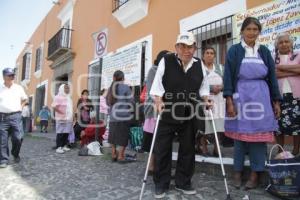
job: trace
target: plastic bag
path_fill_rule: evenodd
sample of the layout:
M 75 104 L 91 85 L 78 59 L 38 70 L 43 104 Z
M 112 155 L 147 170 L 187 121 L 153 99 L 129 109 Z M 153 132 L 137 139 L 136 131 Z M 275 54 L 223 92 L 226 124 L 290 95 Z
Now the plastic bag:
M 280 153 L 275 156 L 274 159 L 285 159 L 294 158 L 294 156 L 291 152 L 287 151 L 284 151 Z
M 92 142 L 87 145 L 88 151 L 88 155 L 97 156 L 103 155 L 101 151 L 101 146 L 99 142 L 95 141 L 93 142 Z
M 140 151 L 142 147 L 143 135 L 143 131 L 142 127 L 131 127 L 130 130 L 130 140 L 131 148 L 136 151 Z

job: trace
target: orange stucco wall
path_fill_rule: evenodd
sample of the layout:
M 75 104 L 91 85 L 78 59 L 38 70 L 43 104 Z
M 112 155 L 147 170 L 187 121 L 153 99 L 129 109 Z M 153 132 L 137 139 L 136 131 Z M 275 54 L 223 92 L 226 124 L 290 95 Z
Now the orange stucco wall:
M 74 88 L 80 87 L 79 91 L 87 87 L 87 81 L 85 78 L 78 86 L 77 79 L 79 75 L 88 73 L 88 65 L 94 56 L 94 43 L 92 34 L 104 28 L 108 28 L 108 52 L 113 51 L 136 40 L 151 34 L 153 35 L 152 56 L 153 59 L 158 52 L 163 49 L 174 50 L 174 45 L 176 37 L 179 31 L 179 21 L 184 18 L 188 17 L 220 3 L 224 2 L 224 0 L 212 0 L 208 1 L 192 0 L 150 0 L 148 15 L 140 21 L 132 25 L 127 28 L 123 28 L 117 20 L 112 14 L 112 0 L 77 0 L 73 8 L 72 39 L 71 47 L 75 55 L 73 62 L 72 84 Z M 45 80 L 48 80 L 48 87 L 47 104 L 50 105 L 52 101 L 52 97 L 50 94 L 50 88 L 53 72 L 49 66 L 51 61 L 46 60 L 47 54 L 48 42 L 59 30 L 61 23 L 57 16 L 68 0 L 61 0 L 59 5 L 54 5 L 48 14 L 41 22 L 29 40 L 28 40 L 32 46 L 31 78 L 26 91 L 28 95 L 35 94 L 36 86 Z M 33 75 L 35 66 L 35 51 L 44 40 L 44 57 L 41 77 L 37 78 Z M 247 0 L 247 8 L 251 8 L 270 1 L 271 0 Z M 25 51 L 21 51 L 17 61 L 19 64 L 19 71 L 21 75 L 22 58 Z M 77 100 L 79 95 L 76 91 L 73 95 L 73 99 Z

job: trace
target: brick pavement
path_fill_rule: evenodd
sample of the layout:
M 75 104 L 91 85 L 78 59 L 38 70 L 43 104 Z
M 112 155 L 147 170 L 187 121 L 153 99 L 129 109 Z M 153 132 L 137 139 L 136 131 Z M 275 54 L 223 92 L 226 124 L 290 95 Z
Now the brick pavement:
M 78 200 L 110 200 L 114 199 L 119 200 L 131 200 L 138 199 L 145 168 L 145 154 L 140 154 L 137 162 L 126 164 L 112 163 L 108 154 L 97 157 L 81 157 L 77 156 L 78 149 L 74 149 L 64 154 L 57 154 L 51 149 L 54 144 L 53 137 L 48 138 L 33 136 L 27 136 L 24 141 L 21 153 L 22 161 L 18 164 L 11 163 L 6 169 L 0 169 L 0 200 Z M 173 189 L 174 187 L 173 182 L 165 200 L 192 200 L 196 199 L 209 200 L 220 200 L 225 199 L 225 191 L 222 176 L 212 176 L 202 172 L 196 171 L 193 180 L 193 184 L 197 191 L 197 195 L 189 196 L 183 195 Z M 229 186 L 231 194 L 234 200 L 241 200 L 246 194 L 249 195 L 251 200 L 259 199 L 270 200 L 275 198 L 266 193 L 262 187 L 252 191 L 237 190 Z M 151 176 L 147 183 L 144 198 L 146 200 L 153 199 L 154 186 Z

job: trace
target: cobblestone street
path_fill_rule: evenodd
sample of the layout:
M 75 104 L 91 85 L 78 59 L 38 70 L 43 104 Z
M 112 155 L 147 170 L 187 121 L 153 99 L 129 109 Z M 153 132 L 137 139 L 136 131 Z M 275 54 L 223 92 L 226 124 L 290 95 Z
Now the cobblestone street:
M 78 157 L 78 149 L 74 149 L 64 154 L 56 154 L 52 147 L 55 141 L 46 138 L 27 136 L 24 141 L 21 153 L 21 163 L 15 164 L 11 161 L 9 166 L 4 169 L 0 169 L 0 200 L 81 200 L 105 200 L 116 199 L 121 200 L 134 199 L 138 199 L 141 187 L 142 180 L 144 173 L 145 163 L 143 155 L 139 155 L 139 161 L 127 164 L 112 163 L 108 154 L 97 157 Z M 197 194 L 193 196 L 182 195 L 173 189 L 173 184 L 165 199 L 174 200 L 194 199 L 211 200 L 223 200 L 226 196 L 222 176 L 216 177 L 207 175 L 203 173 L 196 172 L 193 178 L 193 185 L 197 190 Z M 242 190 L 237 190 L 229 185 L 232 198 L 242 200 L 245 195 L 249 195 L 251 200 L 261 199 L 268 200 L 275 199 L 265 192 L 263 188 L 258 189 L 250 192 Z M 144 198 L 146 200 L 153 199 L 154 186 L 151 176 L 147 183 Z

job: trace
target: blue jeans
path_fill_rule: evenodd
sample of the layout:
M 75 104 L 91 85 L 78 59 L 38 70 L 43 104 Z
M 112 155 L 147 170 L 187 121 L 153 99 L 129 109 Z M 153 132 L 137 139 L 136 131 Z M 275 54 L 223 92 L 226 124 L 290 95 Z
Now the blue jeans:
M 265 169 L 265 163 L 266 159 L 267 147 L 266 143 L 262 142 L 245 142 L 237 140 L 234 140 L 234 170 L 237 171 L 243 171 L 244 163 L 244 159 L 247 152 L 249 156 L 251 170 L 257 172 L 264 171 Z
M 23 130 L 21 112 L 17 112 L 19 113 L 9 114 L 0 114 L 0 146 L 1 144 L 0 153 L 0 162 L 1 164 L 6 163 L 8 163 L 9 154 L 8 141 L 9 134 L 11 134 L 12 148 L 11 152 L 14 157 L 18 157 L 19 155 L 20 150 L 24 133 Z

